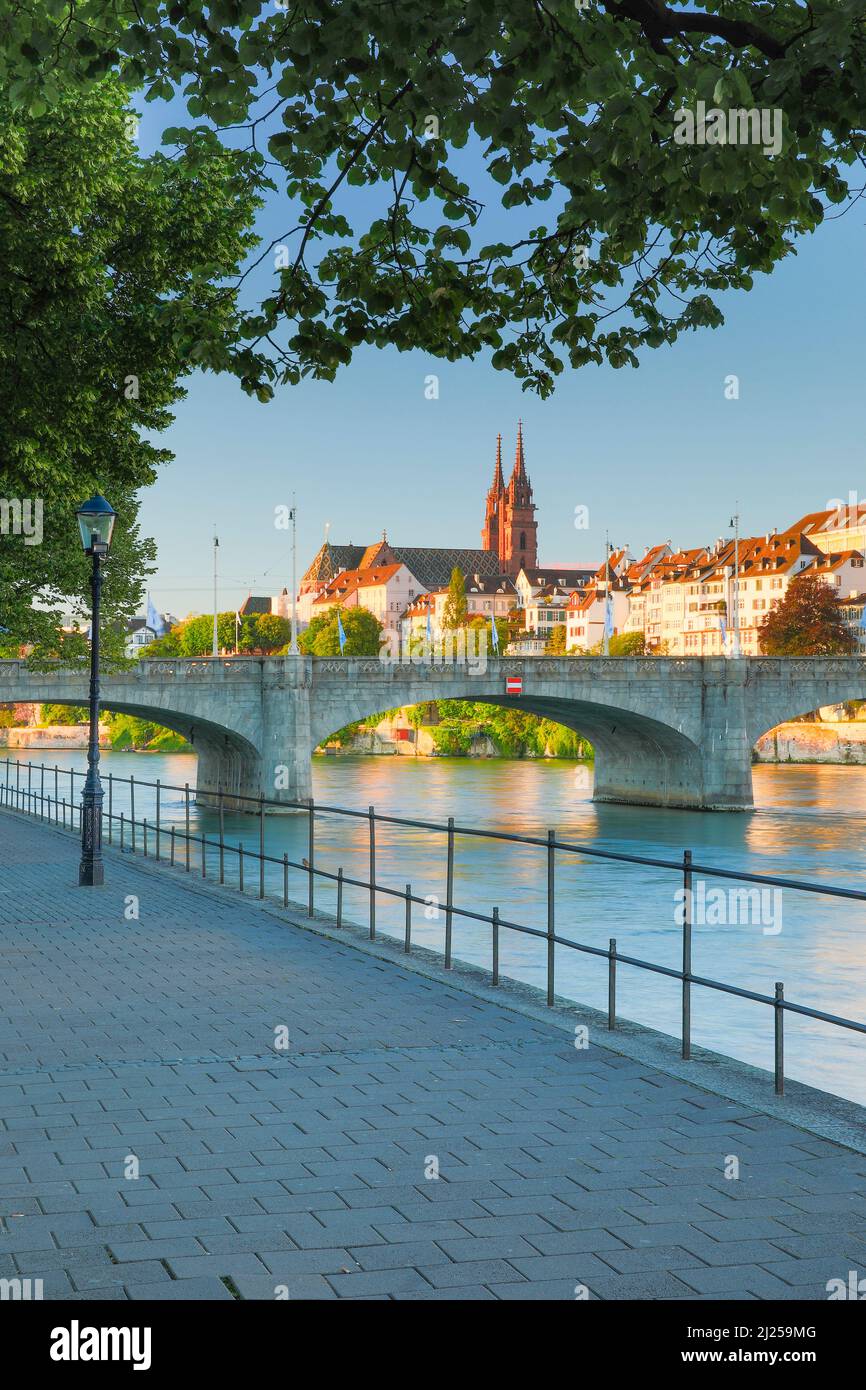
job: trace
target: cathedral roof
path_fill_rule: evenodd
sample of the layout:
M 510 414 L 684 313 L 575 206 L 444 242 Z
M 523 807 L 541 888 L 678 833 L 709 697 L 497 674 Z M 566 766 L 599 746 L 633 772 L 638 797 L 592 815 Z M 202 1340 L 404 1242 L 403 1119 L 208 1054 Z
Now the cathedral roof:
M 459 568 L 467 580 L 472 576 L 497 576 L 502 572 L 497 552 L 473 548 L 460 549 L 444 548 L 421 548 L 393 546 L 393 554 L 402 561 L 428 592 L 448 585 L 453 568 Z
M 467 579 L 475 574 L 484 577 L 497 576 L 502 572 L 497 552 L 471 548 L 443 548 L 405 547 L 380 541 L 371 546 L 333 545 L 326 541 L 303 576 L 302 585 L 307 588 L 328 585 L 342 572 L 369 569 L 375 565 L 404 563 L 426 592 L 447 586 L 454 568 L 459 568 Z
M 367 548 L 363 546 L 343 545 L 334 545 L 325 540 L 302 578 L 302 584 L 328 583 L 344 570 L 358 568 Z

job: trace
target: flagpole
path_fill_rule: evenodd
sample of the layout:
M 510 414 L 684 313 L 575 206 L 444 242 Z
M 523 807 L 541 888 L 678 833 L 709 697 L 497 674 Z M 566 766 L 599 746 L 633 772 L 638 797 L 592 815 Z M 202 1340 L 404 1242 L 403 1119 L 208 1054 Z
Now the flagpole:
M 296 494 L 293 493 L 291 514 L 292 522 L 292 591 L 291 614 L 291 637 L 290 652 L 294 655 L 298 654 L 297 612 L 296 605 L 297 588 L 296 577 Z
M 605 531 L 605 609 L 603 635 L 603 656 L 609 656 L 608 616 L 610 607 L 610 597 L 609 532 Z
M 218 608 L 217 585 L 217 555 L 219 544 L 216 533 L 214 533 L 213 544 L 213 623 L 212 656 L 215 660 L 218 656 Z
M 734 515 L 735 533 L 735 577 L 734 581 L 735 605 L 734 615 L 735 619 L 734 630 L 734 657 L 740 657 L 740 615 L 739 592 L 739 514 L 737 510 Z M 738 502 L 734 505 L 738 507 Z

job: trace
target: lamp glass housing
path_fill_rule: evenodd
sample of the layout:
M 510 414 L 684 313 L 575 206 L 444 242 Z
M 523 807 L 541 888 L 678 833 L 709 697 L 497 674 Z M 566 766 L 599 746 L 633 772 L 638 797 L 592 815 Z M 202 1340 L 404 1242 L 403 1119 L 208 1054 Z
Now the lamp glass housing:
M 110 547 L 117 515 L 103 496 L 96 494 L 78 508 L 76 514 L 78 520 L 83 548 L 86 554 L 106 554 Z

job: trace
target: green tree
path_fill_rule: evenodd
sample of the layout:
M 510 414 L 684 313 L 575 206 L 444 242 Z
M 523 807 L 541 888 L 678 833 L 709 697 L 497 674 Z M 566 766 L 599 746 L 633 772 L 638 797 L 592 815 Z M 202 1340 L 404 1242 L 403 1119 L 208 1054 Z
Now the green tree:
M 641 656 L 645 655 L 645 641 L 644 634 L 640 632 L 618 633 L 609 639 L 609 655 L 616 657 Z
M 13 638 L 37 645 L 37 654 L 75 655 L 74 647 L 57 632 L 63 609 L 89 610 L 89 563 L 82 553 L 74 509 L 96 490 L 103 492 L 119 513 L 114 542 L 105 566 L 103 643 L 106 657 L 122 654 L 124 622 L 136 611 L 156 550 L 138 529 L 138 494 L 172 456 L 152 441 L 172 421 L 171 406 L 185 395 L 179 381 L 201 363 L 205 339 L 219 357 L 240 326 L 234 291 L 228 284 L 254 240 L 246 230 L 257 204 L 241 158 L 202 133 L 173 158 L 164 153 L 141 159 L 127 128 L 126 92 L 113 77 L 79 91 L 65 85 L 49 103 L 37 97 L 27 110 L 13 84 L 0 82 L 0 458 L 0 496 L 31 504 L 31 526 L 41 507 L 41 543 L 27 544 L 25 535 L 5 535 L 0 544 L 0 613 Z
M 0 86 L 34 115 L 113 70 L 152 101 L 184 91 L 193 126 L 165 133 L 183 151 L 199 140 L 203 121 L 225 130 L 246 127 L 262 187 L 277 166 L 287 193 L 283 258 L 251 280 L 261 302 L 236 332 L 214 337 L 207 314 L 191 347 L 199 361 L 236 370 L 249 391 L 308 375 L 331 378 L 361 344 L 417 349 L 448 360 L 490 353 L 494 364 L 546 394 L 566 363 L 637 364 L 640 351 L 723 321 L 717 297 L 770 271 L 850 195 L 846 170 L 864 157 L 862 95 L 866 87 L 866 37 L 861 0 L 698 0 L 688 8 L 658 0 L 597 0 L 593 3 L 458 0 L 271 6 L 256 0 L 95 1 L 74 6 L 26 1 L 6 8 L 0 57 Z M 693 116 L 699 100 L 722 112 L 777 111 L 782 125 L 768 143 L 751 135 L 697 142 L 680 112 Z
M 334 607 L 326 613 L 315 616 L 308 627 L 299 637 L 299 645 L 302 653 L 317 656 L 341 656 L 338 625 L 338 614 L 341 619 L 346 640 L 343 656 L 373 656 L 379 654 L 382 640 L 382 625 L 373 613 L 362 607 L 347 609 Z
M 139 660 L 176 657 L 181 656 L 181 642 L 182 624 L 177 624 L 166 633 L 138 651 Z
M 270 654 L 286 646 L 291 637 L 291 622 L 285 618 L 275 614 L 257 615 L 254 627 L 254 637 L 257 650 L 264 654 Z
M 41 714 L 40 725 L 45 726 L 57 726 L 81 724 L 86 724 L 89 720 L 89 708 L 82 706 L 78 706 L 44 703 L 41 708 Z
M 467 626 L 471 629 L 484 630 L 487 635 L 487 648 L 490 655 L 502 655 L 510 639 L 510 628 L 507 619 L 495 616 L 494 620 L 498 641 L 498 651 L 494 653 L 490 618 L 477 615 L 470 619 Z
M 172 635 L 177 634 L 178 654 L 185 657 L 211 656 L 213 648 L 213 614 L 197 616 L 186 620 L 172 630 Z M 217 645 L 220 652 L 234 652 L 236 628 L 236 613 L 232 610 L 219 613 L 217 617 Z M 239 645 L 243 650 L 244 622 L 249 633 L 249 620 L 243 617 L 238 634 Z M 153 642 L 146 650 L 150 651 L 157 645 Z M 158 652 L 154 655 L 168 654 Z
M 545 645 L 545 653 L 553 655 L 564 655 L 566 650 L 566 638 L 567 632 L 565 623 L 560 623 L 555 625 Z
M 452 571 L 447 595 L 443 609 L 442 624 L 443 629 L 454 631 L 467 625 L 468 611 L 464 576 L 460 568 L 454 567 Z
M 119 750 L 129 748 L 168 752 L 175 751 L 186 751 L 191 747 L 186 739 L 176 732 L 147 720 L 117 712 L 106 712 L 105 719 L 109 732 L 109 742 L 112 749 Z
M 856 648 L 856 640 L 845 621 L 835 592 L 818 576 L 804 573 L 792 579 L 783 597 L 766 616 L 760 630 L 759 639 L 762 653 L 777 656 L 817 656 L 852 653 Z

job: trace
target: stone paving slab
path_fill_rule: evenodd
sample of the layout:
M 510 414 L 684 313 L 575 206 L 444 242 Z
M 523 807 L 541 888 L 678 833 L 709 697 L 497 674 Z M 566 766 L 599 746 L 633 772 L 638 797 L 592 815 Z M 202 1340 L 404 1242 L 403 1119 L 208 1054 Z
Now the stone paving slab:
M 41 1278 L 50 1299 L 606 1299 L 827 1299 L 827 1280 L 866 1272 L 866 1157 L 607 1048 L 602 1037 L 577 1051 L 558 1027 L 411 971 L 262 912 L 258 905 L 115 851 L 107 857 L 104 889 L 77 889 L 77 843 L 61 833 L 3 812 L 0 817 L 0 1276 Z M 729 1155 L 739 1158 L 739 1180 L 723 1176 Z

